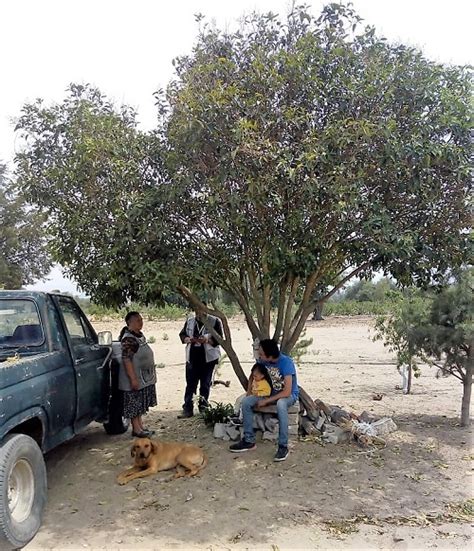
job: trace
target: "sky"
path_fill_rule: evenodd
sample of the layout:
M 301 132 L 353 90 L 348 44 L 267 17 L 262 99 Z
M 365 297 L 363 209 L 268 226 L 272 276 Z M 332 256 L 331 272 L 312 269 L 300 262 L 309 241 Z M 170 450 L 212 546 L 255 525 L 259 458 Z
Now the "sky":
M 0 0 L 0 51 L 2 83 L 0 87 L 0 159 L 13 169 L 13 156 L 20 146 L 14 132 L 14 118 L 18 117 L 24 104 L 41 96 L 47 104 L 62 101 L 69 83 L 90 83 L 99 87 L 102 92 L 119 103 L 129 104 L 137 109 L 141 126 L 147 130 L 155 125 L 156 114 L 152 92 L 166 85 L 173 75 L 172 58 L 191 52 L 198 28 L 194 15 L 199 12 L 222 28 L 232 27 L 241 16 L 252 11 L 287 13 L 291 4 L 286 0 L 34 0 Z M 400 42 L 421 48 L 428 57 L 445 63 L 474 64 L 474 44 L 472 26 L 474 15 L 474 1 L 468 0 L 352 0 L 356 11 L 391 42 Z M 42 290 L 59 289 L 66 292 L 77 292 L 74 283 L 62 277 L 60 268 L 56 267 L 45 282 L 40 282 L 30 287 Z M 321 0 L 305 1 L 316 16 L 326 2 Z

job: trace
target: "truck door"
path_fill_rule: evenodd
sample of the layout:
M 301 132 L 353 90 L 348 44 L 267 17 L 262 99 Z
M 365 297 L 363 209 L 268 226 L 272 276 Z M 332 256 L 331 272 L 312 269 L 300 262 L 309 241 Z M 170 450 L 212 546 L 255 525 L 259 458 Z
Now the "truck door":
M 61 313 L 68 338 L 69 345 L 73 359 L 76 379 L 76 418 L 74 426 L 75 430 L 79 430 L 94 420 L 103 418 L 106 411 L 108 394 L 103 390 L 108 386 L 108 370 L 106 366 L 111 351 L 106 347 L 100 347 L 97 342 L 97 337 L 88 320 L 72 298 L 60 296 L 54 296 L 55 300 Z

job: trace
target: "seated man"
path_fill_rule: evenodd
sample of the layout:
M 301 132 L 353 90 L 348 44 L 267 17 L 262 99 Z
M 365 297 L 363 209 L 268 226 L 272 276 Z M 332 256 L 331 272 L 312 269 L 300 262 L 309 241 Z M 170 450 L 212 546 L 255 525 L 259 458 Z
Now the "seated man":
M 230 446 L 230 451 L 235 453 L 248 451 L 255 448 L 255 433 L 253 427 L 254 408 L 262 407 L 276 403 L 279 422 L 279 434 L 278 449 L 273 461 L 284 461 L 288 455 L 288 409 L 298 400 L 298 389 L 295 365 L 292 359 L 285 355 L 281 354 L 277 343 L 271 339 L 265 339 L 260 342 L 259 353 L 259 362 L 266 367 L 272 381 L 272 393 L 268 398 L 251 395 L 253 379 L 250 375 L 247 393 L 241 404 L 243 419 L 244 432 L 243 439 L 239 442 Z

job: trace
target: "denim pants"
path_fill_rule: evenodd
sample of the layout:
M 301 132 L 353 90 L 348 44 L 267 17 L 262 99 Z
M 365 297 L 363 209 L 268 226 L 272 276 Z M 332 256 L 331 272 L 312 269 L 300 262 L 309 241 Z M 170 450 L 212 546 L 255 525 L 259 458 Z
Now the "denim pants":
M 286 398 L 281 398 L 276 402 L 278 419 L 279 421 L 279 446 L 288 447 L 288 410 L 296 401 L 296 396 L 292 395 Z M 255 433 L 253 427 L 253 420 L 254 412 L 253 408 L 262 397 L 252 396 L 246 396 L 242 401 L 241 405 L 243 418 L 244 440 L 250 443 L 255 443 Z

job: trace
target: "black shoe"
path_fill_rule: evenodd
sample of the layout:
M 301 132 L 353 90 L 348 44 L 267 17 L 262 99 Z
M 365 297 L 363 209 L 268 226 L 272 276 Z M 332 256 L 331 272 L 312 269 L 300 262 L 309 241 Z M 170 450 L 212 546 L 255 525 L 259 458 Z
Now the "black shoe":
M 179 419 L 183 419 L 193 417 L 193 412 L 189 411 L 183 410 L 183 412 L 176 417 Z
M 230 446 L 229 449 L 230 451 L 235 453 L 246 452 L 252 450 L 256 448 L 256 444 L 248 442 L 242 439 L 241 441 L 237 443 Z
M 241 426 L 243 425 L 243 421 L 237 416 L 232 416 L 234 417 L 229 417 L 229 423 L 234 426 Z
M 288 456 L 289 452 L 287 447 L 285 446 L 279 446 L 277 451 L 274 457 L 274 461 L 279 462 L 286 460 Z

